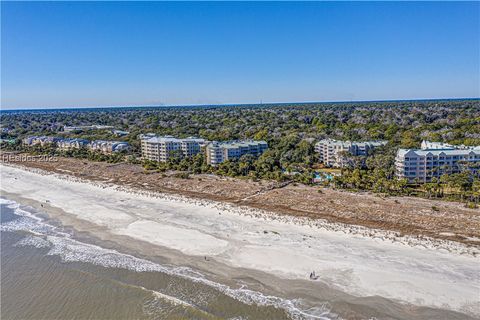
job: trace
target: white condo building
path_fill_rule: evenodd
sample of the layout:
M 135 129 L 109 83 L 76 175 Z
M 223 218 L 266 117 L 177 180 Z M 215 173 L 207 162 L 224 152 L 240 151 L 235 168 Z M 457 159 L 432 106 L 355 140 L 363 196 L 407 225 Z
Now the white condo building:
M 93 151 L 99 151 L 103 153 L 108 153 L 117 152 L 125 150 L 129 150 L 129 144 L 126 142 L 117 141 L 97 140 L 91 142 L 87 139 L 75 138 L 61 138 L 57 137 L 37 136 L 32 136 L 23 139 L 23 143 L 26 145 L 39 145 L 43 146 L 55 143 L 59 150 L 66 150 L 79 149 L 85 147 Z
M 124 151 L 128 151 L 130 148 L 129 144 L 127 142 L 117 141 L 96 140 L 91 142 L 88 146 L 89 149 L 93 151 L 99 151 L 103 153 L 111 153 Z
M 343 159 L 342 153 L 348 153 L 354 156 L 367 156 L 370 150 L 372 150 L 377 147 L 385 145 L 388 141 L 371 141 L 361 142 L 343 141 L 331 139 L 323 139 L 315 144 L 315 151 L 318 153 L 320 162 L 324 163 L 326 166 L 335 167 L 342 167 L 346 164 Z
M 22 141 L 24 145 L 32 146 L 35 145 L 39 145 L 44 146 L 56 143 L 61 140 L 61 138 L 48 136 L 31 136 L 24 138 Z
M 183 139 L 179 139 L 172 136 L 157 136 L 153 134 L 147 134 L 145 135 L 140 135 L 142 156 L 144 159 L 148 159 L 154 161 L 164 162 L 173 157 L 191 157 L 201 152 L 202 147 L 205 143 L 204 139 L 190 137 Z
M 216 142 L 209 143 L 206 147 L 206 151 L 207 163 L 214 166 L 225 161 L 238 159 L 242 156 L 248 154 L 257 157 L 263 153 L 264 151 L 268 149 L 268 144 L 264 141 L 243 140 L 245 141 Z
M 79 149 L 83 147 L 86 147 L 89 143 L 89 141 L 85 139 L 61 139 L 61 140 L 57 142 L 57 145 L 58 149 L 63 150 Z
M 407 179 L 409 183 L 419 182 L 420 183 L 430 182 L 434 177 L 438 178 L 444 174 L 457 173 L 466 170 L 477 176 L 480 174 L 480 146 L 473 147 L 457 146 L 436 142 L 423 141 L 421 145 L 421 149 L 399 149 L 395 160 L 396 172 L 397 177 Z

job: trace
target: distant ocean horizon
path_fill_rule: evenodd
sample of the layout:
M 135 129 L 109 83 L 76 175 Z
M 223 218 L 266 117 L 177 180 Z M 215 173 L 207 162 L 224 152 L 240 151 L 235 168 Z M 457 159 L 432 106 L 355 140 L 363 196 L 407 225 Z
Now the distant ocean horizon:
M 161 105 L 125 105 L 73 107 L 55 107 L 23 108 L 5 109 L 0 106 L 0 114 L 5 113 L 17 113 L 40 112 L 55 112 L 90 111 L 115 110 L 119 110 L 160 109 L 191 108 L 214 108 L 237 107 L 261 107 L 290 105 L 293 106 L 327 104 L 344 104 L 367 103 L 384 103 L 407 102 L 461 101 L 471 101 L 480 100 L 480 97 L 470 97 L 466 98 L 436 98 L 414 99 L 371 100 L 355 100 L 333 101 L 316 101 L 294 102 L 270 102 L 248 103 L 209 104 Z

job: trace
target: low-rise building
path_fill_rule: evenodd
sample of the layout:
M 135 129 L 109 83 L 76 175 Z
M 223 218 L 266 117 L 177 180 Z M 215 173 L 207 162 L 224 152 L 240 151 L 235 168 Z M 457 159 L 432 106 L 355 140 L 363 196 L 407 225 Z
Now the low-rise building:
M 112 133 L 117 136 L 125 136 L 129 134 L 129 131 L 117 130 L 112 130 Z
M 25 145 L 30 146 L 34 145 L 34 142 L 37 137 L 35 136 L 28 136 L 30 137 L 26 137 L 22 139 L 22 144 Z
M 202 147 L 205 143 L 204 139 L 191 137 L 183 139 L 179 139 L 172 136 L 158 136 L 151 134 L 146 134 L 144 135 L 140 135 L 142 156 L 145 159 L 154 161 L 165 162 L 172 158 L 179 157 L 191 157 L 201 152 Z
M 89 143 L 89 140 L 83 139 L 79 139 L 75 138 L 77 139 L 62 139 L 58 141 L 57 140 L 57 145 L 58 149 L 62 150 L 66 150 L 79 149 L 83 147 L 87 147 Z
M 439 142 L 433 142 L 425 140 L 423 140 L 421 144 L 421 148 L 422 150 L 441 149 L 450 149 L 463 150 L 472 149 L 474 148 L 470 146 L 460 145 L 452 145 L 447 143 Z
M 257 157 L 263 153 L 264 151 L 268 149 L 268 144 L 264 141 L 243 140 L 245 141 L 218 142 L 214 142 L 210 143 L 206 146 L 206 153 L 207 163 L 214 166 L 225 161 L 230 160 L 234 160 L 238 159 L 242 156 L 248 154 Z
M 130 148 L 129 144 L 127 142 L 117 141 L 97 140 L 93 141 L 88 144 L 88 148 L 93 151 L 99 151 L 103 153 L 111 153 L 124 151 L 128 151 Z
M 103 125 L 90 125 L 86 126 L 64 126 L 63 128 L 64 130 L 63 131 L 67 133 L 72 132 L 80 132 L 92 130 L 101 130 L 114 129 L 114 127 L 113 126 Z
M 39 145 L 44 146 L 52 144 L 62 140 L 62 139 L 58 137 L 46 136 L 31 136 L 24 138 L 22 141 L 24 145 L 32 146 L 37 145 Z
M 8 132 L 12 131 L 12 129 L 8 127 L 4 127 L 0 125 L 0 132 L 3 133 L 10 133 Z
M 460 148 L 446 143 L 440 142 L 432 142 L 425 140 L 423 140 L 421 144 L 421 148 L 422 150 L 439 149 L 446 149 L 444 150 L 453 149 L 460 149 Z
M 346 165 L 343 154 L 347 153 L 353 156 L 367 156 L 374 148 L 385 145 L 388 141 L 369 141 L 361 142 L 343 141 L 331 139 L 325 139 L 318 141 L 315 145 L 315 150 L 319 156 L 319 161 L 330 167 L 342 167 Z
M 445 174 L 457 173 L 463 171 L 467 171 L 476 176 L 480 175 L 480 146 L 473 147 L 457 146 L 436 142 L 423 141 L 420 149 L 399 149 L 395 158 L 396 174 L 398 178 L 404 178 L 410 183 L 423 183 L 432 181 L 433 178 L 438 178 Z

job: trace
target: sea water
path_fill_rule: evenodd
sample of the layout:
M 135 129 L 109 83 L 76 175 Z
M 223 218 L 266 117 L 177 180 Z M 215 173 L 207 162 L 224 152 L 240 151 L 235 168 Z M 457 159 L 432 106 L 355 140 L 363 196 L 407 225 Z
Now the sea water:
M 114 250 L 79 241 L 73 231 L 47 222 L 34 209 L 6 199 L 0 199 L 1 221 L 1 319 L 191 319 L 333 319 L 338 318 L 323 305 L 313 308 L 304 307 L 301 302 L 263 294 L 246 288 L 234 288 L 212 281 L 199 272 L 190 268 L 170 265 L 163 265 Z

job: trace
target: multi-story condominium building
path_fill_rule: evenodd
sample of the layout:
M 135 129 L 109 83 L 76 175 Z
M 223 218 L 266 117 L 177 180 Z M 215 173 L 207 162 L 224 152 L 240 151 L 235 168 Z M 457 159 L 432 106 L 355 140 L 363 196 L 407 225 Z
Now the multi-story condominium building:
M 320 162 L 324 163 L 326 166 L 335 167 L 342 167 L 347 164 L 344 158 L 343 154 L 347 153 L 354 156 L 367 156 L 371 150 L 377 147 L 385 145 L 388 142 L 384 141 L 371 141 L 361 142 L 343 141 L 331 139 L 323 139 L 315 144 L 315 151 L 318 153 Z
M 396 173 L 397 177 L 406 179 L 410 183 L 423 183 L 432 181 L 432 178 L 438 178 L 444 174 L 457 173 L 466 170 L 477 176 L 480 174 L 480 146 L 472 147 L 456 146 L 433 142 L 423 141 L 420 149 L 399 149 L 395 158 Z
M 99 151 L 103 153 L 110 153 L 124 151 L 129 150 L 130 146 L 127 142 L 115 141 L 96 140 L 89 143 L 88 148 L 91 150 L 95 151 Z
M 268 149 L 268 144 L 264 141 L 259 141 L 248 140 L 244 141 L 216 142 L 209 143 L 206 147 L 206 151 L 207 163 L 214 166 L 225 161 L 230 160 L 234 160 L 239 158 L 244 155 L 248 154 L 257 157 L 263 153 L 264 151 Z
M 85 139 L 62 139 L 58 141 L 57 142 L 57 146 L 60 150 L 64 150 L 79 149 L 83 147 L 87 147 L 89 143 L 89 141 Z
M 201 152 L 202 147 L 205 143 L 204 139 L 190 137 L 183 139 L 179 139 L 172 136 L 156 136 L 152 134 L 148 134 L 144 135 L 140 135 L 142 155 L 143 158 L 155 161 L 164 162 L 173 157 L 191 157 Z
M 46 146 L 44 145 L 52 144 L 61 140 L 62 139 L 57 137 L 41 136 L 29 136 L 31 137 L 27 137 L 22 140 L 23 144 L 26 145 L 30 146 L 37 145 Z
M 203 147 L 205 146 L 206 142 L 204 139 L 189 137 L 190 138 L 182 139 L 178 139 L 180 140 L 182 155 L 185 157 L 191 157 L 201 152 Z

